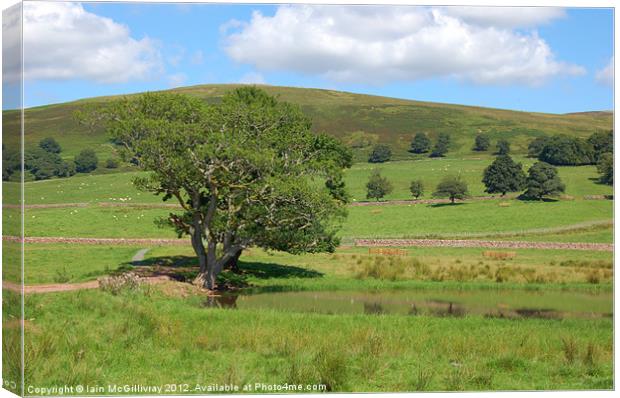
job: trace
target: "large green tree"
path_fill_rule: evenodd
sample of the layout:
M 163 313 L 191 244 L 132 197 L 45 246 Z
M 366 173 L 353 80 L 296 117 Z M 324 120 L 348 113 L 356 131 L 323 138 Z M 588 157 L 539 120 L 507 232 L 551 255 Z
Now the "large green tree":
M 557 135 L 548 138 L 539 154 L 538 159 L 544 162 L 554 165 L 579 165 L 592 164 L 595 159 L 594 149 L 590 143 L 582 138 L 572 137 L 565 135 Z
M 425 133 L 421 132 L 415 135 L 410 148 L 410 152 L 418 154 L 427 153 L 430 149 L 431 145 L 431 141 Z
M 373 170 L 373 171 L 366 185 L 367 191 L 366 199 L 375 199 L 378 201 L 385 196 L 392 192 L 393 186 L 387 178 L 382 176 L 381 175 L 379 170 Z
M 521 164 L 516 162 L 508 155 L 499 155 L 484 171 L 482 181 L 486 187 L 485 192 L 490 193 L 500 193 L 504 195 L 508 192 L 515 192 L 523 190 L 525 185 L 526 176 Z
M 462 180 L 460 176 L 449 175 L 445 177 L 441 180 L 437 186 L 433 196 L 439 198 L 449 198 L 452 203 L 454 203 L 456 199 L 464 199 L 469 196 L 468 191 L 468 187 L 466 182 Z
M 529 168 L 526 184 L 527 189 L 523 195 L 524 198 L 541 200 L 546 196 L 557 196 L 565 191 L 565 186 L 562 182 L 559 176 L 556 168 L 549 164 L 544 162 L 536 162 Z
M 601 156 L 605 153 L 613 153 L 613 130 L 606 132 L 596 132 L 591 135 L 587 140 L 592 146 L 594 153 L 594 159 L 597 163 Z
M 310 121 L 298 107 L 279 101 L 256 87 L 243 87 L 226 94 L 219 105 L 209 105 L 197 98 L 176 94 L 152 93 L 121 100 L 105 110 L 109 134 L 121 147 L 121 155 L 151 173 L 147 177 L 135 179 L 135 183 L 141 189 L 163 195 L 164 200 L 175 199 L 184 210 L 170 214 L 165 222 L 175 228 L 179 236 L 189 235 L 199 261 L 199 273 L 194 282 L 212 290 L 217 287 L 217 277 L 225 266 L 239 257 L 244 249 L 253 246 L 295 253 L 333 251 L 339 242 L 336 233 L 343 218 L 346 214 L 340 184 L 343 169 L 351 165 L 351 153 L 335 139 L 323 134 L 312 134 Z M 330 187 L 318 188 L 312 179 L 321 179 L 335 183 Z

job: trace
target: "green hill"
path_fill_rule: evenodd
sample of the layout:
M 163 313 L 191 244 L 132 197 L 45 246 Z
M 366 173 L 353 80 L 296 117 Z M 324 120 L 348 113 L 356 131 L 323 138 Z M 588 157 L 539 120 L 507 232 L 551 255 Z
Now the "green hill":
M 330 90 L 269 86 L 260 86 L 267 91 L 283 100 L 298 104 L 313 121 L 313 128 L 318 131 L 324 131 L 341 138 L 354 148 L 358 159 L 364 159 L 370 148 L 369 143 L 379 142 L 391 144 L 397 159 L 414 158 L 407 151 L 414 133 L 426 131 L 432 138 L 441 132 L 451 133 L 453 144 L 451 153 L 461 156 L 472 154 L 471 149 L 475 135 L 481 131 L 491 135 L 492 146 L 497 139 L 504 138 L 510 140 L 514 153 L 525 153 L 529 140 L 543 134 L 567 134 L 582 137 L 586 137 L 595 131 L 612 129 L 613 114 L 609 112 L 586 112 L 561 115 L 515 111 L 447 104 L 424 102 L 342 92 Z M 88 99 L 27 109 L 25 113 L 26 147 L 34 145 L 42 138 L 49 136 L 56 138 L 63 148 L 63 156 L 71 157 L 85 147 L 94 148 L 104 160 L 113 150 L 101 128 L 92 132 L 73 121 L 73 112 L 89 104 L 105 102 L 117 97 L 98 97 Z M 223 94 L 238 85 L 200 85 L 169 90 L 199 97 L 209 102 L 217 102 Z M 3 112 L 4 127 L 9 131 L 18 125 L 18 113 L 14 111 Z M 5 135 L 7 143 L 13 140 Z

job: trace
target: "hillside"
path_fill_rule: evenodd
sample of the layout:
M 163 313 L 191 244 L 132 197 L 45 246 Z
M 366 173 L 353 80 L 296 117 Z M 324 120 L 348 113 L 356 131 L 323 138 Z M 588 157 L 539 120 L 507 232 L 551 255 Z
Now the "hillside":
M 298 104 L 313 121 L 313 128 L 317 131 L 324 131 L 341 138 L 355 149 L 358 158 L 363 159 L 369 148 L 368 143 L 378 142 L 389 143 L 393 148 L 397 159 L 414 157 L 407 152 L 413 135 L 417 132 L 426 132 L 432 137 L 441 132 L 451 133 L 453 139 L 452 154 L 465 155 L 470 154 L 474 136 L 479 132 L 489 133 L 493 141 L 502 138 L 510 139 L 514 153 L 525 153 L 529 140 L 542 134 L 566 134 L 585 137 L 597 130 L 611 130 L 613 114 L 609 112 L 586 112 L 561 115 L 514 111 L 458 105 L 424 102 L 327 90 L 271 86 L 260 87 L 283 100 Z M 72 156 L 85 147 L 93 148 L 105 158 L 114 150 L 101 129 L 91 132 L 73 121 L 73 112 L 89 104 L 105 102 L 117 97 L 98 97 L 88 99 L 27 109 L 25 115 L 26 146 L 34 145 L 43 137 L 54 136 L 64 148 L 63 156 Z M 233 85 L 200 85 L 169 90 L 199 97 L 209 102 L 217 102 L 225 92 L 237 86 Z M 18 112 L 3 112 L 4 128 L 8 131 L 18 123 Z M 12 140 L 5 136 L 7 142 Z

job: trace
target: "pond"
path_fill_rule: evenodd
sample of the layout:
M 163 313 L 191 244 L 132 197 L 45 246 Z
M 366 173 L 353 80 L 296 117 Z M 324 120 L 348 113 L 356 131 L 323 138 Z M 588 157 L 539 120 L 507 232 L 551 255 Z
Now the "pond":
M 269 309 L 293 312 L 306 312 L 328 314 L 379 314 L 421 315 L 445 317 L 459 317 L 470 315 L 504 318 L 540 318 L 547 319 L 611 317 L 613 312 L 613 297 L 611 292 L 594 293 L 567 291 L 537 291 L 508 289 L 504 290 L 449 290 L 427 289 L 425 290 L 391 290 L 375 292 L 361 291 L 307 291 L 249 294 L 228 294 L 208 299 L 202 304 L 207 307 L 250 309 Z

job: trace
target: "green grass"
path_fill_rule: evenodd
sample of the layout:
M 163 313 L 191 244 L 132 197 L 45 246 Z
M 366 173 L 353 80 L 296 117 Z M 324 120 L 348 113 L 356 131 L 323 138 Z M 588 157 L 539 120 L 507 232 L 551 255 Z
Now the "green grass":
M 422 204 L 412 205 L 362 206 L 349 208 L 348 219 L 341 232 L 342 237 L 397 237 L 446 235 L 455 236 L 481 233 L 516 232 L 532 229 L 550 228 L 597 220 L 609 220 L 612 216 L 613 201 L 579 201 L 533 202 L 510 200 L 507 207 L 499 206 L 503 201 L 491 200 L 449 205 L 428 205 Z
M 97 290 L 32 296 L 26 299 L 26 318 L 31 320 L 26 329 L 26 385 L 46 386 L 58 383 L 90 385 L 127 384 L 158 385 L 170 383 L 186 383 L 193 389 L 195 384 L 314 383 L 328 384 L 332 391 L 413 391 L 418 390 L 609 389 L 613 387 L 612 361 L 613 339 L 612 319 L 576 320 L 528 320 L 516 321 L 477 317 L 441 318 L 380 315 L 325 315 L 281 312 L 268 310 L 226 310 L 201 308 L 204 298 L 197 296 L 186 299 L 165 297 L 152 289 L 146 292 L 126 292 L 116 297 Z

